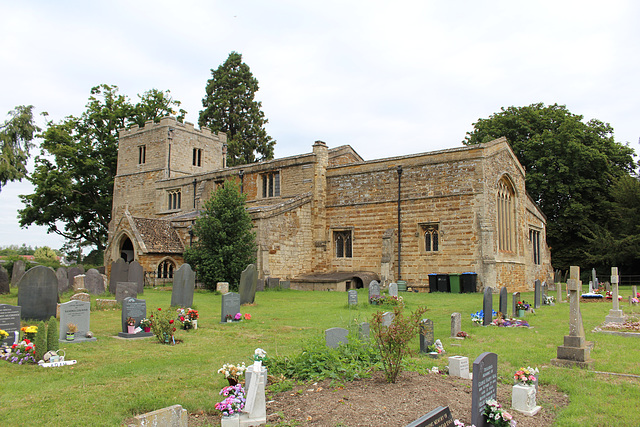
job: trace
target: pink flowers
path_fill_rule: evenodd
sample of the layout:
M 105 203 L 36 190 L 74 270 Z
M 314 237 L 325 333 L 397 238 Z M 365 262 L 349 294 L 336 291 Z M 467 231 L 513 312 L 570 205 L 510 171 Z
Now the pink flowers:
M 236 313 L 234 319 L 235 317 L 236 322 L 237 321 L 242 319 L 242 314 L 240 313 Z

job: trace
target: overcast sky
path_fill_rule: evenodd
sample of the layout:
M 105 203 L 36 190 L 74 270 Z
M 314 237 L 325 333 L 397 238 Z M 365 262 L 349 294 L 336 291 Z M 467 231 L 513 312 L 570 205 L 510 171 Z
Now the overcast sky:
M 426 1 L 239 0 L 231 1 L 0 1 L 0 123 L 16 105 L 34 105 L 37 115 L 45 111 L 54 122 L 83 112 L 91 87 L 104 83 L 113 84 L 133 100 L 150 88 L 169 90 L 188 112 L 187 121 L 196 123 L 207 81 L 232 50 L 241 53 L 261 87 L 257 96 L 269 121 L 267 131 L 276 141 L 276 158 L 309 152 L 314 140 L 323 140 L 331 147 L 349 144 L 366 160 L 457 147 L 475 122 L 509 106 L 523 106 L 538 102 L 564 104 L 571 112 L 612 124 L 617 140 L 639 151 L 640 1 Z M 19 228 L 16 211 L 23 207 L 17 195 L 33 192 L 28 181 L 7 184 L 0 193 L 0 246 L 15 244 L 60 248 L 64 240 L 40 227 Z

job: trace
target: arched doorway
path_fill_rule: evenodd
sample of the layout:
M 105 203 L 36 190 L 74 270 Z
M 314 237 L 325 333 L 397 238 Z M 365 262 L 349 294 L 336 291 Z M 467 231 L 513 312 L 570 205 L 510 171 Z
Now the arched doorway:
M 129 237 L 125 235 L 122 240 L 120 248 L 120 257 L 124 259 L 127 262 L 132 262 L 135 258 L 135 254 L 133 244 Z

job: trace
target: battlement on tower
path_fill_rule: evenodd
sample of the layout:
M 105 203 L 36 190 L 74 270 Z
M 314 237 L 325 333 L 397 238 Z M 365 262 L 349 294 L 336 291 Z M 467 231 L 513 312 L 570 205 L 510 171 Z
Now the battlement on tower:
M 136 136 L 138 134 L 157 130 L 164 127 L 168 127 L 184 131 L 201 135 L 208 138 L 218 139 L 224 144 L 226 144 L 226 133 L 222 132 L 215 134 L 208 128 L 196 129 L 193 123 L 187 122 L 182 123 L 177 121 L 175 117 L 167 116 L 160 119 L 160 122 L 156 123 L 152 120 L 147 120 L 143 126 L 133 125 L 130 129 L 122 128 L 118 130 L 120 138 Z

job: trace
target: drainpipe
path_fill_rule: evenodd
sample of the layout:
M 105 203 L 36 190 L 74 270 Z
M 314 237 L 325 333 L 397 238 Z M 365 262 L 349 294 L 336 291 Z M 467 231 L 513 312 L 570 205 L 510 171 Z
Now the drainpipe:
M 397 223 L 398 235 L 398 276 L 397 280 L 401 280 L 402 276 L 401 275 L 401 250 L 402 246 L 401 237 L 401 178 L 403 170 L 402 165 L 397 166 L 398 180 L 398 189 L 397 212 L 397 217 L 398 225 Z
M 193 183 L 193 205 L 194 211 L 196 208 L 196 190 L 197 182 L 196 178 L 194 178 Z

